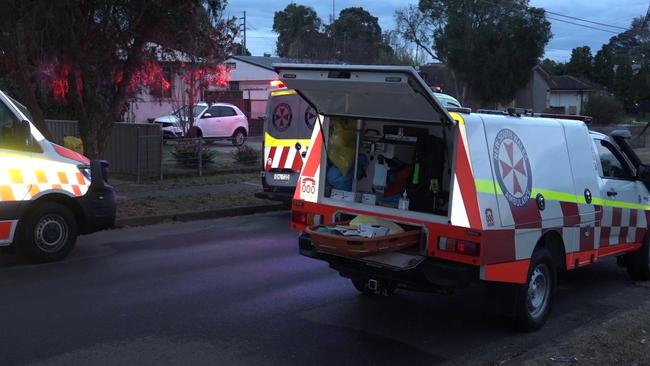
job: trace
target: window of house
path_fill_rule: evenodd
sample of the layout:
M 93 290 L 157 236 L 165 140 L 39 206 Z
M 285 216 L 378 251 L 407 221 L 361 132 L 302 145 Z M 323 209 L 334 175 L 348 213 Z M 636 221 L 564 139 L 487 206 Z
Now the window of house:
M 162 75 L 165 80 L 161 80 L 155 85 L 150 87 L 149 91 L 151 96 L 155 98 L 162 99 L 169 99 L 172 97 L 173 75 L 172 69 L 169 67 L 162 67 Z
M 597 140 L 596 144 L 601 163 L 603 175 L 604 178 L 611 178 L 628 179 L 632 177 L 629 167 L 617 150 L 608 142 L 604 140 Z

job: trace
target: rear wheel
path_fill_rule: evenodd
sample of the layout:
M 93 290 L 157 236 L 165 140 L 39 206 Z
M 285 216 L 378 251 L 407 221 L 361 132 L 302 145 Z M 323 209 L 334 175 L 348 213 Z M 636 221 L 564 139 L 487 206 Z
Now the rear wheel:
M 202 132 L 198 127 L 194 126 L 188 131 L 188 136 L 192 138 L 202 138 L 203 136 Z
M 246 141 L 247 136 L 246 135 L 246 131 L 240 128 L 241 129 L 237 129 L 233 135 L 233 139 L 232 142 L 234 146 L 242 146 Z
M 526 285 L 516 289 L 515 298 L 515 320 L 517 328 L 523 331 L 531 331 L 536 330 L 542 327 L 546 321 L 550 313 L 553 302 L 557 276 L 554 263 L 550 254 L 545 248 L 540 247 L 535 250 L 532 256 Z
M 626 268 L 629 275 L 633 280 L 638 281 L 645 281 L 650 280 L 650 252 L 649 243 L 647 239 L 646 239 L 642 247 L 637 251 L 626 255 Z
M 22 253 L 34 261 L 43 262 L 48 262 L 62 259 L 67 256 L 74 246 L 76 242 L 78 231 L 75 218 L 68 208 L 58 203 L 51 202 L 47 202 L 39 205 L 28 214 L 20 226 L 19 239 L 18 244 Z

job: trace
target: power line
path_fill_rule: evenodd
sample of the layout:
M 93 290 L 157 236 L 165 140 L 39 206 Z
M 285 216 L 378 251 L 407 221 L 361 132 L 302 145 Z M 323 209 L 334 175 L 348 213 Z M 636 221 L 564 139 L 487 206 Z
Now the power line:
M 562 22 L 578 26 L 595 30 L 597 30 L 614 34 L 618 34 L 619 32 L 614 31 L 605 29 L 577 23 L 561 19 L 550 17 L 547 16 L 548 19 Z
M 555 12 L 549 11 L 545 9 L 546 13 L 571 19 L 579 21 L 593 24 L 608 27 L 615 28 L 623 30 L 627 30 L 628 28 L 623 27 L 614 25 L 611 25 L 603 23 L 592 21 L 571 16 L 560 14 Z
M 626 30 L 628 29 L 623 27 L 602 23 L 596 22 L 585 19 L 575 17 L 561 14 L 543 9 L 546 13 L 579 21 L 618 29 Z M 587 28 L 618 34 L 618 32 L 590 26 L 556 18 L 549 17 L 547 18 Z M 495 6 L 505 8 L 503 4 L 494 3 L 494 2 L 486 0 L 478 0 L 481 2 Z M 521 7 L 525 10 L 530 10 L 530 7 L 525 5 L 519 5 Z M 515 3 L 513 7 L 518 5 Z

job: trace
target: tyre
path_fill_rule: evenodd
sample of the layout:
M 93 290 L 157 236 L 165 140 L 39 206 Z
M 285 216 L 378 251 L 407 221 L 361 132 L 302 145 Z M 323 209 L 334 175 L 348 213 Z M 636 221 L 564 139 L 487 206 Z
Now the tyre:
M 198 127 L 194 126 L 188 131 L 188 137 L 193 138 L 199 138 L 203 137 L 202 132 Z
M 351 279 L 353 286 L 360 292 L 365 295 L 374 297 L 378 296 L 382 296 L 387 297 L 392 296 L 396 288 L 394 284 L 388 282 L 382 281 L 377 281 L 377 288 L 373 290 L 369 287 L 369 283 L 368 279 Z
M 515 291 L 515 324 L 516 328 L 522 331 L 533 331 L 541 328 L 546 321 L 551 311 L 553 303 L 557 277 L 556 268 L 549 252 L 545 248 L 541 247 L 535 250 L 531 259 L 526 285 L 518 287 Z
M 48 202 L 37 205 L 23 220 L 20 224 L 18 246 L 22 253 L 33 261 L 42 262 L 48 262 L 60 260 L 64 258 L 68 255 L 75 245 L 78 233 L 77 223 L 74 216 L 70 210 L 61 204 L 52 202 Z
M 630 278 L 636 281 L 645 281 L 650 280 L 650 255 L 649 242 L 646 238 L 642 247 L 638 251 L 627 254 L 625 258 L 626 266 L 627 271 Z
M 233 137 L 232 142 L 234 146 L 242 146 L 246 141 L 247 136 L 245 130 L 241 129 L 237 129 L 233 135 Z

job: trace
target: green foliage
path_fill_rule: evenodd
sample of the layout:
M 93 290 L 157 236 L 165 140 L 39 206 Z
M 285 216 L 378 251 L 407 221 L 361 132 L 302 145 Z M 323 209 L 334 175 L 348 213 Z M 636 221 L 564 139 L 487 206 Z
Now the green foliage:
M 259 155 L 260 157 L 259 151 L 247 145 L 239 146 L 235 151 L 232 152 L 234 160 L 239 163 L 247 165 L 259 164 Z
M 621 56 L 616 65 L 616 69 L 614 81 L 614 91 L 616 95 L 623 103 L 626 108 L 631 108 L 633 103 L 633 97 L 631 85 L 634 77 L 632 67 L 632 63 L 630 58 L 626 56 Z
M 541 63 L 540 65 L 544 71 L 548 73 L 550 75 L 565 75 L 566 73 L 566 63 L 558 62 L 555 61 L 547 58 L 545 58 Z
M 211 149 L 206 149 L 198 138 L 185 141 L 181 141 L 176 144 L 172 153 L 176 162 L 180 166 L 190 168 L 197 168 L 199 165 L 199 150 L 201 153 L 201 166 L 206 167 L 214 163 L 217 156 L 217 152 Z
M 584 46 L 580 47 L 573 48 L 570 60 L 566 66 L 566 73 L 569 75 L 581 78 L 591 79 L 593 72 L 593 57 L 589 46 Z
M 607 44 L 604 44 L 601 49 L 596 54 L 594 58 L 593 76 L 592 80 L 597 83 L 611 90 L 614 84 L 615 72 L 614 54 L 611 46 Z
M 614 124 L 622 122 L 625 113 L 624 108 L 622 103 L 614 97 L 606 95 L 603 96 L 593 95 L 589 99 L 585 105 L 585 114 L 592 117 L 594 124 Z
M 282 57 L 301 58 L 315 58 L 319 55 L 318 44 L 323 35 L 320 33 L 321 21 L 313 8 L 293 3 L 291 3 L 282 11 L 275 12 L 273 27 L 273 31 L 278 34 L 277 47 L 277 54 Z
M 361 7 L 352 7 L 343 9 L 334 23 L 323 27 L 322 22 L 313 8 L 292 3 L 283 10 L 275 13 L 273 29 L 278 35 L 277 47 L 276 51 L 279 56 L 300 59 L 305 58 L 321 60 L 335 60 L 349 63 L 366 64 L 375 64 L 379 62 L 395 63 L 400 62 L 399 57 L 395 57 L 393 49 L 387 41 L 383 34 L 377 18 Z
M 544 48 L 551 37 L 550 24 L 546 19 L 544 9 L 529 7 L 526 0 L 508 0 L 499 2 L 499 7 L 488 1 L 444 0 L 420 0 L 419 9 L 428 15 L 434 30 L 433 46 L 439 57 L 451 68 L 459 82 L 467 86 L 477 98 L 486 104 L 499 103 L 506 104 L 511 101 L 518 90 L 526 85 L 533 69 L 544 52 Z

